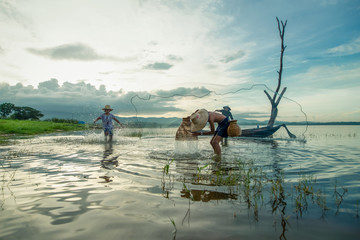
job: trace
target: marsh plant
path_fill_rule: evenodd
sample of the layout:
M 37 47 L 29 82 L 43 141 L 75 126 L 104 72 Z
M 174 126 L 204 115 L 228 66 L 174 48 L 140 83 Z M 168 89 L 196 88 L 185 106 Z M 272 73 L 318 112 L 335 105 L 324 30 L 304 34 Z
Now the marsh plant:
M 337 208 L 336 214 L 338 214 L 340 207 L 340 206 L 342 203 L 344 199 L 344 197 L 348 191 L 348 189 L 344 187 L 341 187 L 341 190 L 338 190 L 337 181 L 338 180 L 335 180 L 334 189 L 334 195 Z
M 301 216 L 303 212 L 307 210 L 308 206 L 308 202 L 309 200 L 313 201 L 315 196 L 314 191 L 313 184 L 316 183 L 316 180 L 312 175 L 308 176 L 305 175 L 301 175 L 299 179 L 297 184 L 294 186 L 295 190 L 295 203 L 296 213 L 300 214 L 300 216 Z
M 322 211 L 322 218 L 329 209 L 326 196 L 330 194 L 325 194 L 323 190 L 316 188 L 317 184 L 316 179 L 313 175 L 308 175 L 300 173 L 297 181 L 286 181 L 284 170 L 273 173 L 272 169 L 265 169 L 265 167 L 255 165 L 253 161 L 244 161 L 238 160 L 231 163 L 218 163 L 206 164 L 202 166 L 196 166 L 193 170 L 193 174 L 187 174 L 182 181 L 183 185 L 182 193 L 184 197 L 188 198 L 193 201 L 208 201 L 209 197 L 204 198 L 200 197 L 194 198 L 193 192 L 198 194 L 202 191 L 202 196 L 211 193 L 211 190 L 204 189 L 202 190 L 190 190 L 192 185 L 208 187 L 209 189 L 216 186 L 222 191 L 227 193 L 218 193 L 217 196 L 223 194 L 225 197 L 239 200 L 241 204 L 245 204 L 246 208 L 252 212 L 255 220 L 258 222 L 259 212 L 262 207 L 270 207 L 273 214 L 279 213 L 281 217 L 281 224 L 286 225 L 289 217 L 295 212 L 297 217 L 301 217 L 307 211 L 316 207 Z M 335 203 L 338 209 L 343 201 L 347 192 L 347 188 L 340 188 L 335 185 L 334 195 L 335 197 Z M 170 160 L 163 168 L 163 176 L 170 176 L 169 172 L 174 160 Z M 173 181 L 167 181 L 173 185 L 175 181 L 173 177 Z M 185 178 L 191 175 L 191 179 Z
M 162 170 L 163 176 L 162 174 L 161 185 L 163 195 L 165 198 L 169 198 L 169 195 L 171 191 L 174 187 L 175 180 L 173 175 L 169 173 L 170 167 L 174 160 L 173 158 L 172 160 L 168 160 L 168 161 L 165 165 Z
M 8 151 L 3 154 L 0 155 L 0 164 L 3 170 L 16 168 L 15 167 L 14 164 L 12 160 L 25 156 L 30 155 L 29 151 L 25 150 L 20 150 L 18 151 Z

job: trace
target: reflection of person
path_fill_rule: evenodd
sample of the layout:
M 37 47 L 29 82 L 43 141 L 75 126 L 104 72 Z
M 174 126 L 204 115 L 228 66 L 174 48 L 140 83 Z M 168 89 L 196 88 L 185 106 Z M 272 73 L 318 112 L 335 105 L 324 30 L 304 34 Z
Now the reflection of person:
M 222 139 L 228 137 L 227 130 L 229 123 L 229 118 L 219 113 L 215 112 L 209 112 L 205 109 L 196 110 L 190 117 L 191 121 L 191 129 L 190 127 L 191 132 L 196 132 L 204 128 L 208 121 L 210 125 L 210 132 L 201 132 L 196 134 L 201 135 L 213 135 L 212 139 L 211 139 L 210 143 L 214 150 L 214 152 L 219 158 L 221 155 L 221 149 L 219 143 Z M 215 131 L 215 122 L 219 124 Z
M 114 115 L 110 113 L 113 109 L 109 106 L 111 105 L 107 105 L 101 110 L 104 110 L 104 113 L 94 120 L 94 123 L 101 119 L 102 121 L 104 132 L 105 137 L 109 136 L 109 140 L 111 141 L 112 140 L 113 132 L 113 125 L 112 120 L 115 120 L 121 127 L 122 125 L 119 120 L 116 119 Z
M 231 112 L 231 108 L 228 106 L 224 106 L 223 109 L 219 110 L 215 110 L 215 111 L 220 112 L 222 112 L 220 113 L 227 117 L 229 117 L 230 120 L 233 120 L 233 117 Z
M 101 160 L 101 165 L 102 167 L 107 169 L 111 169 L 118 166 L 118 162 L 117 157 L 118 159 L 119 155 L 115 156 L 114 154 L 113 156 L 113 147 L 112 142 L 108 142 L 110 143 L 105 143 L 105 147 L 103 156 L 103 160 Z M 101 178 L 103 178 L 102 176 Z

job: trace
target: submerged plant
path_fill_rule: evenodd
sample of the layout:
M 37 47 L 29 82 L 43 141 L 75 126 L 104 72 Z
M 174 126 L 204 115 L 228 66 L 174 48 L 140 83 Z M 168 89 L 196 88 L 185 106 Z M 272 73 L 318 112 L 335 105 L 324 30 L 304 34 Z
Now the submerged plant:
M 192 199 L 190 200 L 195 201 L 193 194 L 191 192 L 185 184 L 184 182 L 183 185 L 183 186 L 185 193 L 189 195 L 189 199 Z
M 321 209 L 323 213 L 323 216 L 326 214 L 324 213 L 330 209 L 327 207 L 326 198 L 322 192 L 322 191 L 319 190 L 315 193 L 316 197 L 316 202 L 317 204 Z
M 314 198 L 314 190 L 313 185 L 316 181 L 316 180 L 312 175 L 306 176 L 307 175 L 302 175 L 298 182 L 298 183 L 295 187 L 296 196 L 295 197 L 295 204 L 296 212 L 301 214 L 299 215 L 302 216 L 303 211 L 307 210 L 308 204 L 308 197 L 311 197 L 312 201 Z
M 342 188 L 342 193 L 340 193 L 337 189 L 337 180 L 335 180 L 334 191 L 335 200 L 337 207 L 337 212 L 335 213 L 338 213 L 340 208 L 340 206 L 342 203 L 344 199 L 345 194 L 348 192 L 347 188 L 343 187 Z
M 177 229 L 175 221 L 171 218 L 169 216 L 169 219 L 171 222 L 174 228 L 173 233 L 174 234 L 176 235 Z

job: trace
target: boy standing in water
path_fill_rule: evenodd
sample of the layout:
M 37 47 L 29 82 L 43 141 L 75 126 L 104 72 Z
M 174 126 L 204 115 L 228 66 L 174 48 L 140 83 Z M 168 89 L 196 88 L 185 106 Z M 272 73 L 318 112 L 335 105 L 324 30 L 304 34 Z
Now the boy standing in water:
M 104 110 L 104 113 L 94 120 L 94 123 L 101 119 L 102 121 L 104 131 L 105 139 L 108 135 L 109 137 L 109 141 L 112 141 L 113 131 L 113 127 L 112 120 L 114 120 L 121 126 L 123 125 L 116 119 L 114 115 L 110 113 L 113 109 L 109 106 L 111 105 L 107 105 L 101 110 Z

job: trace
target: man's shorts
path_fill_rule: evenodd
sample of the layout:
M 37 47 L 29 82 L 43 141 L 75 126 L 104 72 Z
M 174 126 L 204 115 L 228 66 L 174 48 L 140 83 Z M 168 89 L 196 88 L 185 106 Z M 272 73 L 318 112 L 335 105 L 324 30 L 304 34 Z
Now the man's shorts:
M 218 126 L 215 131 L 214 136 L 218 135 L 224 138 L 227 138 L 228 136 L 227 131 L 229 124 L 229 120 L 227 116 L 225 119 L 218 124 Z
M 111 128 L 106 128 L 105 126 L 104 131 L 105 135 L 107 132 L 111 137 L 113 134 L 113 129 Z

